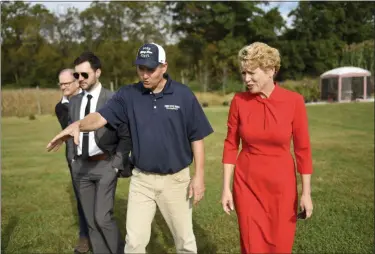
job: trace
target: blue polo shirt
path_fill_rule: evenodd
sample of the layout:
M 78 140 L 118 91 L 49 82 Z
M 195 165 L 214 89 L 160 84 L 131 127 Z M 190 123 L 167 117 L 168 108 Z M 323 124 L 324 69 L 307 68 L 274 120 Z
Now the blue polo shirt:
M 214 131 L 213 130 L 200 105 L 196 97 L 188 87 L 171 79 L 168 75 L 164 75 L 167 80 L 164 90 L 156 94 L 144 87 L 142 82 L 135 84 L 124 86 L 98 111 L 107 121 L 111 125 L 115 128 L 122 123 L 128 123 L 130 128 L 131 136 L 133 144 L 132 157 L 132 161 L 137 168 L 144 171 L 163 174 L 168 174 L 175 173 L 188 166 L 192 163 L 193 157 L 191 142 L 203 139 Z

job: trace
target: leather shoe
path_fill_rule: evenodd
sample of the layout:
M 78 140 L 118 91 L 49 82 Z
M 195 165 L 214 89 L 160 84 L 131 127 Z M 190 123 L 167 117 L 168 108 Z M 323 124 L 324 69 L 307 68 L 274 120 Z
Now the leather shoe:
M 88 252 L 90 248 L 89 247 L 89 242 L 88 238 L 84 237 L 80 237 L 77 244 L 74 249 L 75 253 L 84 253 Z

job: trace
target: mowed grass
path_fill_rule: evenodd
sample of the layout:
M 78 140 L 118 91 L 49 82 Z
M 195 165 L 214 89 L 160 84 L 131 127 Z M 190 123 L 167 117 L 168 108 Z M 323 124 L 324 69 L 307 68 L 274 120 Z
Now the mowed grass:
M 294 248 L 294 253 L 373 253 L 374 242 L 374 103 L 353 103 L 309 106 L 308 111 L 315 172 L 312 181 L 312 194 L 315 207 L 312 220 L 298 222 Z M 26 118 L 2 118 L 2 214 L 1 249 L 2 253 L 71 253 L 76 240 L 78 230 L 75 205 L 69 173 L 64 156 L 64 148 L 56 153 L 47 153 L 44 148 L 48 142 L 59 130 L 59 125 L 54 116 L 40 116 L 32 122 Z M 226 133 L 226 122 L 228 107 L 208 108 L 206 112 L 216 132 L 206 139 L 206 194 L 204 199 L 194 211 L 194 228 L 200 253 L 240 253 L 238 228 L 235 214 L 228 216 L 223 212 L 220 204 L 222 167 L 221 162 L 223 143 Z M 160 253 L 175 252 L 173 239 L 161 215 L 157 213 L 152 229 L 152 235 L 148 249 L 149 253 Z M 115 213 L 123 235 L 125 234 L 126 208 L 129 179 L 120 179 L 117 187 Z

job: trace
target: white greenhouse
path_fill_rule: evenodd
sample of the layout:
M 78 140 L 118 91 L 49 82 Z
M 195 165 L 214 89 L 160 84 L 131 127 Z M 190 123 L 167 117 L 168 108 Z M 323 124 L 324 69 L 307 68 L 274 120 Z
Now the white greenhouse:
M 371 84 L 371 72 L 367 70 L 361 68 L 355 67 L 341 67 L 334 69 L 330 70 L 324 73 L 320 76 L 321 80 L 320 84 L 321 98 L 322 101 L 334 101 L 338 102 L 345 101 L 352 101 L 360 99 L 364 99 L 365 100 L 370 98 L 373 88 Z

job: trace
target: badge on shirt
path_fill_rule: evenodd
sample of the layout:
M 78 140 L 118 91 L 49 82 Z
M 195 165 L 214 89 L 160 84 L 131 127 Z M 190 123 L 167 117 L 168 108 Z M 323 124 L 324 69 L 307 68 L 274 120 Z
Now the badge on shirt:
M 179 110 L 180 108 L 180 106 L 176 105 L 164 105 L 167 110 Z

